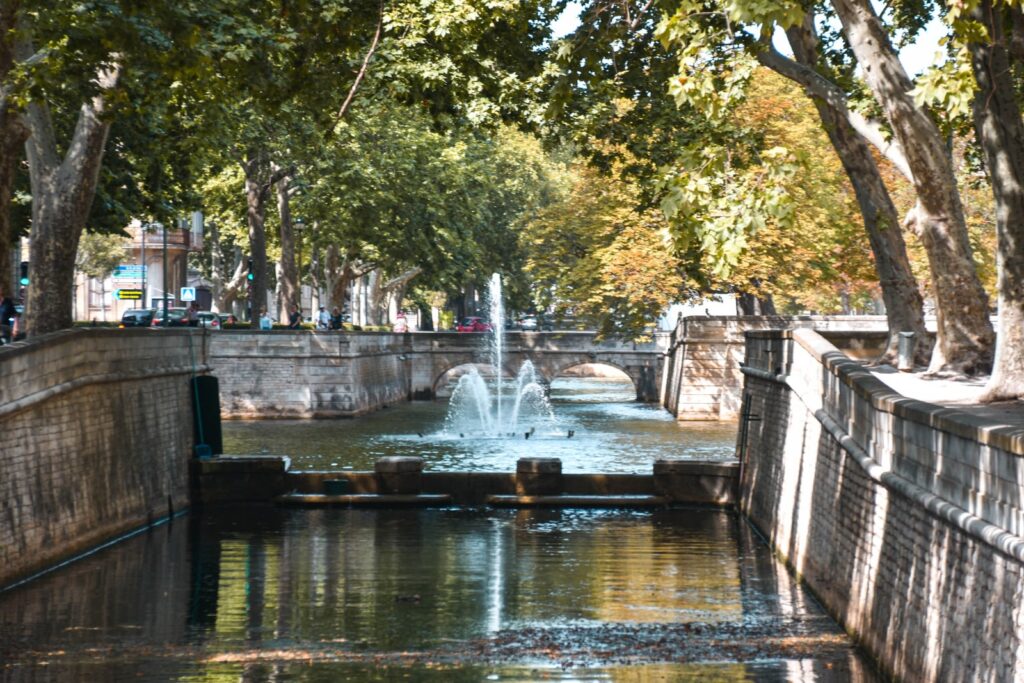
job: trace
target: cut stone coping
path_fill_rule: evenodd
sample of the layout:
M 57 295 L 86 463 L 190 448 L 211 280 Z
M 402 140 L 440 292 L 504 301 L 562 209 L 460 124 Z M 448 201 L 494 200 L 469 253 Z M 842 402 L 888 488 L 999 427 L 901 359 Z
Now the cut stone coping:
M 517 473 L 559 474 L 562 472 L 562 464 L 560 458 L 550 457 L 530 457 L 528 458 L 520 458 L 517 462 Z
M 396 473 L 421 472 L 424 467 L 424 462 L 423 458 L 415 456 L 389 456 L 378 459 L 374 465 L 374 471 L 378 473 Z
M 446 506 L 452 504 L 452 497 L 447 494 L 358 494 L 336 495 L 314 494 L 286 494 L 275 498 L 275 502 L 279 504 L 299 506 L 334 506 L 373 507 Z
M 738 462 L 732 461 L 694 460 L 677 458 L 670 459 L 658 459 L 654 461 L 653 468 L 654 475 L 669 474 L 679 474 L 692 476 L 701 475 L 726 476 L 734 476 L 739 466 Z
M 874 409 L 996 448 L 1017 456 L 1024 455 L 1024 429 L 991 422 L 956 409 L 905 397 L 880 379 L 862 365 L 848 358 L 816 332 L 799 329 L 746 334 L 750 337 L 791 339 L 799 344 L 824 366 L 824 371 L 832 374 L 859 395 L 869 401 Z M 817 395 L 804 396 L 805 389 L 788 375 L 769 372 L 762 369 L 744 366 L 742 373 L 788 386 L 846 452 L 852 455 L 869 478 L 911 500 L 932 515 L 1016 560 L 1024 562 L 1024 538 L 1019 536 L 944 499 L 932 492 L 879 465 L 846 430 L 846 426 L 839 423 L 823 409 L 819 408 L 821 398 Z
M 487 503 L 492 506 L 503 507 L 663 507 L 669 504 L 668 499 L 662 496 L 646 495 L 539 495 L 535 496 L 501 495 L 492 495 L 487 497 Z

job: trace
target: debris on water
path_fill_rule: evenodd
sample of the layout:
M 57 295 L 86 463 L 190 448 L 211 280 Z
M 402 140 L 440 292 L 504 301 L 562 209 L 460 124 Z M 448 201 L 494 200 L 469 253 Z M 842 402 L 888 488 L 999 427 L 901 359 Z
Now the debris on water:
M 567 438 L 572 439 L 575 433 L 575 430 L 570 429 L 568 432 Z
M 395 601 L 399 603 L 418 604 L 421 602 L 421 596 L 418 594 L 413 594 L 409 595 L 395 595 Z

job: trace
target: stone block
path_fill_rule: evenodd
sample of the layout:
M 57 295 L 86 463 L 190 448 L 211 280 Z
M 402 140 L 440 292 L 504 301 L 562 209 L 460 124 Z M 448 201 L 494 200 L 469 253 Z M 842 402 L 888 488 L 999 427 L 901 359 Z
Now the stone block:
M 516 493 L 521 496 L 540 495 L 558 495 L 563 491 L 561 459 L 549 457 L 535 457 L 533 458 L 521 458 L 517 461 L 516 480 Z
M 422 487 L 422 481 L 423 459 L 415 456 L 390 456 L 376 460 L 374 467 L 375 475 L 378 481 L 379 492 L 383 494 L 418 494 Z

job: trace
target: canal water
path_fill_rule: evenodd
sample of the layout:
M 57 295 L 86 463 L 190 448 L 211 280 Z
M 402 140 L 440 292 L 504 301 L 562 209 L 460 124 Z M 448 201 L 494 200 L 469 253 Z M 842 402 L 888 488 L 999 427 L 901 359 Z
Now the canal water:
M 561 458 L 564 472 L 650 473 L 655 458 L 726 460 L 735 458 L 736 423 L 679 422 L 658 405 L 634 403 L 635 391 L 630 381 L 562 378 L 552 383 L 551 392 L 554 425 L 545 425 L 525 439 L 525 431 L 501 438 L 479 436 L 466 432 L 446 431 L 447 401 L 398 404 L 357 419 L 227 421 L 222 425 L 225 453 L 289 455 L 294 470 L 371 469 L 378 458 L 393 455 L 413 455 L 423 457 L 426 469 L 453 471 L 514 471 L 517 458 L 540 455 Z
M 266 508 L 220 509 L 180 518 L 0 596 L 0 681 L 15 683 L 43 681 L 525 681 L 874 681 L 871 667 L 802 586 L 795 582 L 743 520 L 729 511 L 698 509 L 646 511 L 440 509 L 430 511 Z
M 729 510 L 688 508 L 640 511 L 463 509 L 389 510 L 279 508 L 268 506 L 210 508 L 180 517 L 0 595 L 0 683 L 95 681 L 267 682 L 376 681 L 468 682 L 473 681 L 875 681 L 872 666 L 741 517 Z M 228 452 L 288 454 L 297 469 L 369 469 L 381 455 L 416 453 L 426 458 L 429 469 L 512 470 L 519 455 L 558 455 L 567 471 L 648 472 L 655 457 L 732 459 L 736 425 L 678 423 L 658 408 L 631 403 L 632 386 L 572 379 L 553 386 L 557 430 L 574 430 L 574 437 L 488 439 L 444 434 L 444 403 L 407 403 L 355 420 L 231 422 L 224 425 Z

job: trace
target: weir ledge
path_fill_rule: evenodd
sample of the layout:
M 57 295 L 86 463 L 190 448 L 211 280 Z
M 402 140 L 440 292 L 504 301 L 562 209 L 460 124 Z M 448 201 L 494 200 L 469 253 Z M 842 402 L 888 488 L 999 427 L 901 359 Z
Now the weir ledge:
M 267 503 L 292 494 L 296 497 L 282 502 L 301 505 L 304 498 L 308 504 L 381 505 L 387 501 L 367 497 L 386 495 L 378 471 L 293 471 L 288 456 L 261 455 L 257 456 L 225 456 L 192 462 L 194 502 L 207 505 L 223 503 Z M 739 466 L 735 461 L 672 460 L 671 465 L 657 464 L 651 474 L 561 473 L 561 494 L 522 502 L 526 504 L 573 505 L 573 497 L 582 506 L 592 506 L 603 502 L 614 507 L 618 497 L 624 506 L 635 506 L 637 497 L 660 498 L 667 504 L 730 506 L 735 505 Z M 493 497 L 503 505 L 509 505 L 517 495 L 517 472 L 432 471 L 424 470 L 420 475 L 419 492 L 427 503 L 438 504 L 437 496 L 449 496 L 451 505 L 483 506 Z M 344 495 L 330 496 L 333 491 L 344 491 Z

